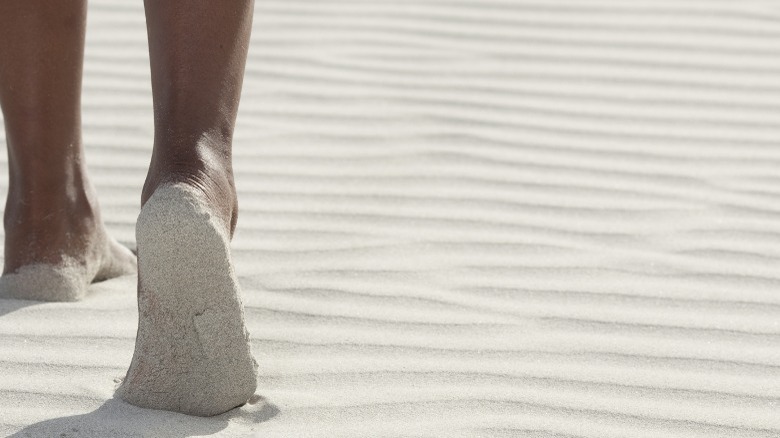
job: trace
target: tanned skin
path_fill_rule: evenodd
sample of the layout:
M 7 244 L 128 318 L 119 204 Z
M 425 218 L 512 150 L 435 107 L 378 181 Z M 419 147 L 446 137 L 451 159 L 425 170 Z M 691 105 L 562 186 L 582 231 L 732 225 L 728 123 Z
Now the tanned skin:
M 132 268 L 136 264 L 133 255 L 106 234 L 94 189 L 87 175 L 81 133 L 80 101 L 87 3 L 83 0 L 0 0 L 0 99 L 6 130 L 10 181 L 5 213 L 5 275 L 29 264 L 58 264 L 66 257 L 86 263 L 114 263 Z M 235 227 L 238 212 L 231 162 L 231 147 L 251 28 L 253 0 L 145 0 L 151 66 L 155 131 L 153 152 L 141 199 L 142 205 L 162 183 L 185 182 L 201 191 L 215 213 L 221 217 L 231 236 Z
M 34 264 L 60 265 L 65 259 L 85 264 L 119 264 L 126 269 L 114 270 L 115 275 L 134 271 L 135 256 L 107 235 L 101 219 L 95 191 L 88 177 L 82 148 L 80 105 L 86 12 L 86 2 L 79 0 L 0 0 L 0 105 L 3 111 L 9 161 L 9 188 L 5 212 L 5 245 L 4 274 L 11 273 L 24 266 Z

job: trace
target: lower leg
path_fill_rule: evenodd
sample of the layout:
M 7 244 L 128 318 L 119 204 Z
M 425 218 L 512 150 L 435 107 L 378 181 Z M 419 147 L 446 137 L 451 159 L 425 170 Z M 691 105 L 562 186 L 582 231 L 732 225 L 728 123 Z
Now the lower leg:
M 82 295 L 87 284 L 97 277 L 107 277 L 133 270 L 134 258 L 130 253 L 105 235 L 94 191 L 87 177 L 80 134 L 80 99 L 86 8 L 86 0 L 65 0 L 57 1 L 30 0 L 0 2 L 0 105 L 3 111 L 8 149 L 10 182 L 5 212 L 5 245 L 4 274 L 10 274 L 32 265 L 58 266 L 69 263 L 77 265 L 81 273 L 76 274 L 75 283 L 79 290 L 50 290 L 48 296 L 28 295 L 18 283 L 9 293 L 23 298 L 74 299 Z
M 247 402 L 256 388 L 256 365 L 250 351 L 239 287 L 231 262 L 229 241 L 236 223 L 237 207 L 231 164 L 231 144 L 251 26 L 252 0 L 217 2 L 206 0 L 175 1 L 169 0 L 145 0 L 155 112 L 155 140 L 152 160 L 142 196 L 142 208 L 136 228 L 139 268 L 139 326 L 133 359 L 118 394 L 128 402 L 144 407 L 207 416 L 221 413 Z
M 185 6 L 178 1 L 145 0 L 147 20 L 155 114 L 155 134 L 153 155 L 142 197 L 142 205 L 160 184 L 179 181 L 188 183 L 203 191 L 233 233 L 237 216 L 237 205 L 233 183 L 231 145 L 243 78 L 252 20 L 253 0 L 238 0 L 227 2 L 215 2 L 208 0 L 189 1 Z

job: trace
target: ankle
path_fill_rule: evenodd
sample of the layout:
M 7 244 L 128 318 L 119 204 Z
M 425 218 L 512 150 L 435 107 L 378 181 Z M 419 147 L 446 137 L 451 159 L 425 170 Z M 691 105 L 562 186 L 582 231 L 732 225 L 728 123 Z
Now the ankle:
M 14 187 L 9 190 L 5 210 L 5 223 L 6 227 L 17 224 L 12 219 L 17 218 L 28 223 L 35 223 L 58 220 L 89 218 L 95 218 L 100 214 L 94 190 L 84 187 L 60 187 L 48 189 L 40 187 L 30 188 L 20 188 Z
M 4 215 L 5 243 L 5 272 L 13 271 L 22 266 L 33 263 L 43 263 L 58 264 L 70 256 L 77 256 L 85 251 L 101 232 L 100 225 L 99 209 L 92 193 L 88 190 L 78 189 L 65 193 L 50 193 L 24 192 L 23 196 L 16 192 L 9 192 Z
M 237 218 L 238 208 L 230 154 L 230 145 L 204 134 L 195 144 L 186 145 L 176 144 L 162 146 L 157 142 L 142 193 L 142 206 L 150 198 L 157 188 L 165 184 L 178 183 L 187 184 L 203 194 L 204 198 L 226 225 L 232 237 Z

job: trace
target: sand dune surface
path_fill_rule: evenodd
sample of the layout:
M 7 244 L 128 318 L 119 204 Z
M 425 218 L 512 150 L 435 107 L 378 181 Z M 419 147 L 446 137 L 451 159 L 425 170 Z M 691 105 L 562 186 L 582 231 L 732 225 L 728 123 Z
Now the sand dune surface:
M 111 397 L 131 361 L 137 324 L 136 277 L 124 277 L 93 285 L 86 299 L 72 304 L 0 299 L 0 435 L 44 437 L 560 437 L 734 438 L 780 437 L 780 7 L 769 1 L 465 0 L 369 1 L 339 0 L 258 1 L 235 142 L 235 166 L 241 213 L 232 248 L 260 378 L 252 404 L 210 419 L 136 408 Z M 135 221 L 154 134 L 143 1 L 95 0 L 90 2 L 83 100 L 84 137 L 88 162 L 111 233 L 133 248 Z M 7 160 L 2 156 L 0 196 L 7 190 Z

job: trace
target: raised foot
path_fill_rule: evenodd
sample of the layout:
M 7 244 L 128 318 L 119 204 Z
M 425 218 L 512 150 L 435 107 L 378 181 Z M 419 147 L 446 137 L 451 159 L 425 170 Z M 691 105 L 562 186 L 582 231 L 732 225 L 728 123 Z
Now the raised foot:
M 136 233 L 138 248 L 139 281 L 138 288 L 139 324 L 134 355 L 125 379 L 116 394 L 126 401 L 140 407 L 173 411 L 200 416 L 216 415 L 246 403 L 255 391 L 257 365 L 251 354 L 238 282 L 233 271 L 226 225 L 213 214 L 198 191 L 185 184 L 169 184 L 158 187 L 142 209 L 138 219 Z
M 76 301 L 85 297 L 90 283 L 105 280 L 123 275 L 136 273 L 136 259 L 132 252 L 102 232 L 92 245 L 95 250 L 79 255 L 82 259 L 66 256 L 57 264 L 45 263 L 33 263 L 24 265 L 0 277 L 0 297 L 45 301 Z

